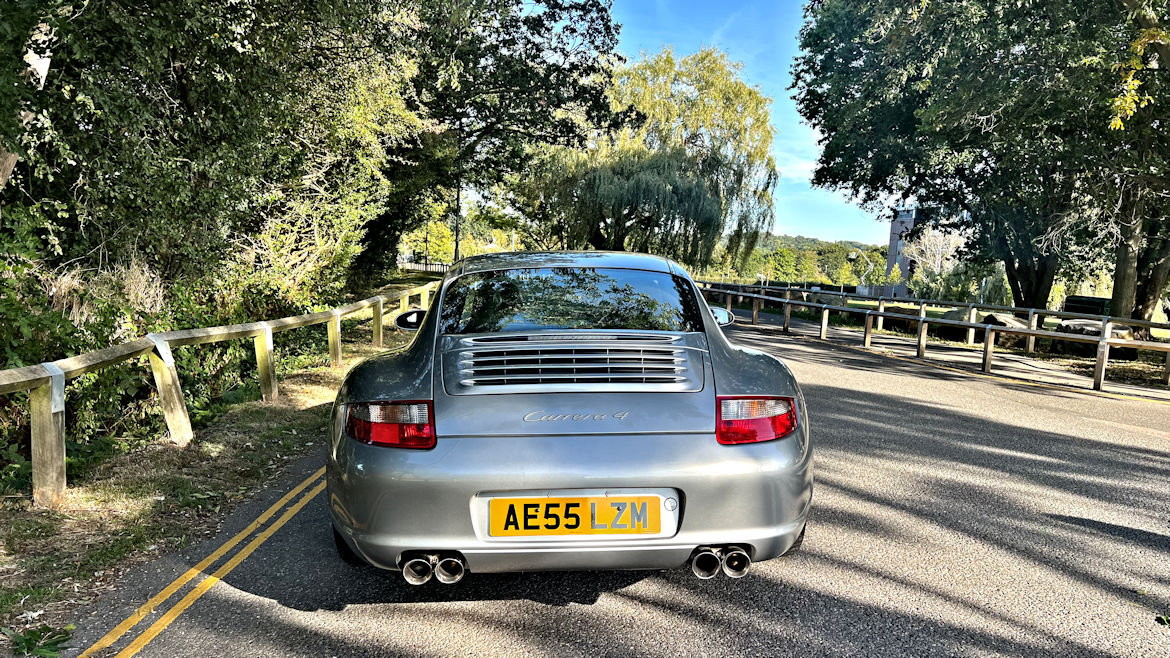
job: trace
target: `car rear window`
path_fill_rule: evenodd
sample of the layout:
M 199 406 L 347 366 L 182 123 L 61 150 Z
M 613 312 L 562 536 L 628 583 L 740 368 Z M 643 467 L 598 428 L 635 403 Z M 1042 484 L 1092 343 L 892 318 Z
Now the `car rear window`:
M 637 270 L 598 268 L 541 268 L 492 271 L 465 275 L 451 284 L 445 292 L 440 316 L 441 330 L 444 334 L 490 333 L 548 329 L 603 329 L 690 332 L 702 330 L 701 316 L 693 289 L 685 279 L 665 273 Z

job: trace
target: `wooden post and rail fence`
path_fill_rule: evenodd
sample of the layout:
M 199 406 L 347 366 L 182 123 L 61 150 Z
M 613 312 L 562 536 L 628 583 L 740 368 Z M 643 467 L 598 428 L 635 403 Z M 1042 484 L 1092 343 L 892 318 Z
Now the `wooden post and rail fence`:
M 338 368 L 342 363 L 340 319 L 366 309 L 372 310 L 372 341 L 375 348 L 383 345 L 383 321 L 387 303 L 397 303 L 399 313 L 409 310 L 411 298 L 418 298 L 420 308 L 427 309 L 432 292 L 441 284 L 437 282 L 395 293 L 375 296 L 331 310 L 267 321 L 156 333 L 108 348 L 37 365 L 0 371 L 0 394 L 29 390 L 33 500 L 36 506 L 55 507 L 62 501 L 66 487 L 65 415 L 66 381 L 147 354 L 170 439 L 181 446 L 194 438 L 187 408 L 171 348 L 249 338 L 253 338 L 259 382 L 263 400 L 270 403 L 278 398 L 273 339 L 273 333 L 326 323 L 331 365 Z
M 1113 338 L 1112 334 L 1114 323 L 1170 330 L 1170 324 L 1134 319 L 1042 309 L 1024 309 L 1013 307 L 904 298 L 877 297 L 848 293 L 798 288 L 774 288 L 707 281 L 695 281 L 713 303 L 720 295 L 730 312 L 733 297 L 752 299 L 752 324 L 758 323 L 760 309 L 767 303 L 782 306 L 784 314 L 783 331 L 790 332 L 792 306 L 819 311 L 819 337 L 827 338 L 830 312 L 863 315 L 862 347 L 870 348 L 874 329 L 882 330 L 884 318 L 903 320 L 917 324 L 916 355 L 924 359 L 927 351 L 927 332 L 930 325 L 966 328 L 966 344 L 975 345 L 976 330 L 984 330 L 982 372 L 991 372 L 997 334 L 1007 334 L 1025 336 L 1025 353 L 1034 352 L 1036 338 L 1093 344 L 1097 347 L 1092 389 L 1103 390 L 1111 347 L 1120 347 L 1163 352 L 1166 360 L 1161 382 L 1170 386 L 1170 343 Z M 1093 336 L 1038 329 L 1039 324 L 1045 316 L 1094 320 L 1100 322 L 1099 335 Z M 1002 311 L 1020 315 L 1027 314 L 1027 329 L 975 322 L 978 310 Z M 966 321 L 927 317 L 927 305 L 966 309 Z M 918 305 L 915 315 L 885 311 L 887 303 Z M 840 305 L 835 305 L 803 300 L 803 294 L 810 294 L 840 298 Z M 849 306 L 849 299 L 877 301 L 877 311 Z

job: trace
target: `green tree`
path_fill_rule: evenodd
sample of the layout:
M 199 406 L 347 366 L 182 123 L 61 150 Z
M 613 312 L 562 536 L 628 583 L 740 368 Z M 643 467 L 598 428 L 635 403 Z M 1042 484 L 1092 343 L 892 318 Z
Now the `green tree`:
M 617 30 L 606 2 L 599 0 L 450 0 L 420 3 L 419 28 L 413 35 L 419 52 L 420 68 L 414 79 L 415 92 L 428 116 L 435 120 L 452 155 L 445 178 L 452 195 L 458 258 L 462 191 L 468 187 L 487 188 L 509 174 L 523 172 L 530 159 L 530 147 L 537 144 L 583 144 L 587 125 L 608 125 L 615 121 L 605 93 L 610 68 L 616 60 Z
M 796 274 L 795 278 L 796 282 L 805 283 L 829 283 L 830 281 L 820 269 L 818 265 L 818 257 L 816 252 L 804 250 L 799 252 L 796 261 Z
M 793 249 L 789 247 L 780 247 L 770 254 L 770 258 L 772 262 L 773 279 L 778 281 L 791 282 L 799 279 L 797 271 L 797 252 Z
M 1003 261 L 1017 305 L 1044 305 L 1060 267 L 1078 266 L 1113 246 L 1105 236 L 1118 236 L 1124 246 L 1127 232 L 1148 247 L 1157 240 L 1131 216 L 1148 216 L 1152 189 L 1161 186 L 1162 134 L 1153 128 L 1147 111 L 1124 137 L 1106 126 L 1111 107 L 1112 66 L 1130 57 L 1118 37 L 1136 29 L 1119 6 L 1106 3 L 1083 6 L 1053 0 L 992 6 L 979 0 L 944 0 L 923 5 L 886 1 L 861 5 L 841 0 L 823 0 L 809 4 L 801 38 L 804 51 L 793 67 L 800 113 L 827 136 L 813 182 L 849 191 L 866 203 L 914 197 L 923 208 L 934 211 L 928 223 L 971 232 L 965 257 L 975 262 Z M 1134 272 L 1140 246 L 1118 260 L 1119 279 Z M 1149 272 L 1155 272 L 1158 258 L 1151 254 Z M 1122 313 L 1135 304 L 1120 303 Z
M 437 220 L 431 220 L 424 225 L 404 234 L 402 238 L 401 252 L 410 256 L 415 262 L 452 263 L 454 256 L 454 236 L 452 231 L 444 222 Z
M 413 23 L 410 3 L 357 3 L 346 0 L 242 0 L 218 4 L 191 0 L 63 2 L 19 0 L 0 4 L 0 28 L 6 63 L 0 75 L 0 148 L 19 157 L 0 195 L 0 339 L 7 367 L 49 360 L 171 328 L 214 325 L 290 314 L 341 300 L 366 222 L 388 209 L 392 184 L 383 174 L 399 149 L 430 128 L 407 103 L 414 64 L 404 33 Z M 151 435 L 153 386 L 114 368 L 74 381 L 68 401 L 70 465 L 93 452 L 86 443 L 112 433 Z M 196 405 L 240 382 L 250 356 L 236 343 L 203 350 L 198 361 L 178 351 L 189 401 Z M 0 455 L 27 454 L 27 430 L 19 403 L 0 399 Z M 43 91 L 26 78 L 22 58 L 31 49 L 53 57 Z M 0 489 L 8 484 L 12 468 L 0 467 Z

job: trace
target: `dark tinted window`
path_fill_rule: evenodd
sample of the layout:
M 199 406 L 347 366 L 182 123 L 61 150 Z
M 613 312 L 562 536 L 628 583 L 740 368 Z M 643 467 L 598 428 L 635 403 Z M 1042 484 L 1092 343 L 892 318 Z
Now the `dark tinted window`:
M 485 333 L 547 329 L 612 329 L 692 332 L 701 330 L 701 317 L 693 290 L 685 279 L 668 274 L 636 270 L 577 268 L 547 268 L 494 271 L 466 275 L 456 280 L 446 291 L 441 312 L 441 331 L 446 334 Z

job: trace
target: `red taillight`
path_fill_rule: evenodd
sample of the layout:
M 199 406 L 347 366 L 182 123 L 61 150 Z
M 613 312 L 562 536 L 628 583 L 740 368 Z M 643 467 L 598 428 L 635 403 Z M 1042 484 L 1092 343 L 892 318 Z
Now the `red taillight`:
M 797 428 L 797 418 L 795 400 L 791 398 L 777 397 L 717 397 L 717 412 L 716 435 L 719 443 L 729 445 L 762 442 L 782 438 L 790 434 Z
M 432 404 L 428 401 L 410 401 L 406 402 L 385 402 L 353 403 L 348 405 L 345 431 L 351 438 L 373 445 L 420 449 L 434 448 L 436 442 Z

